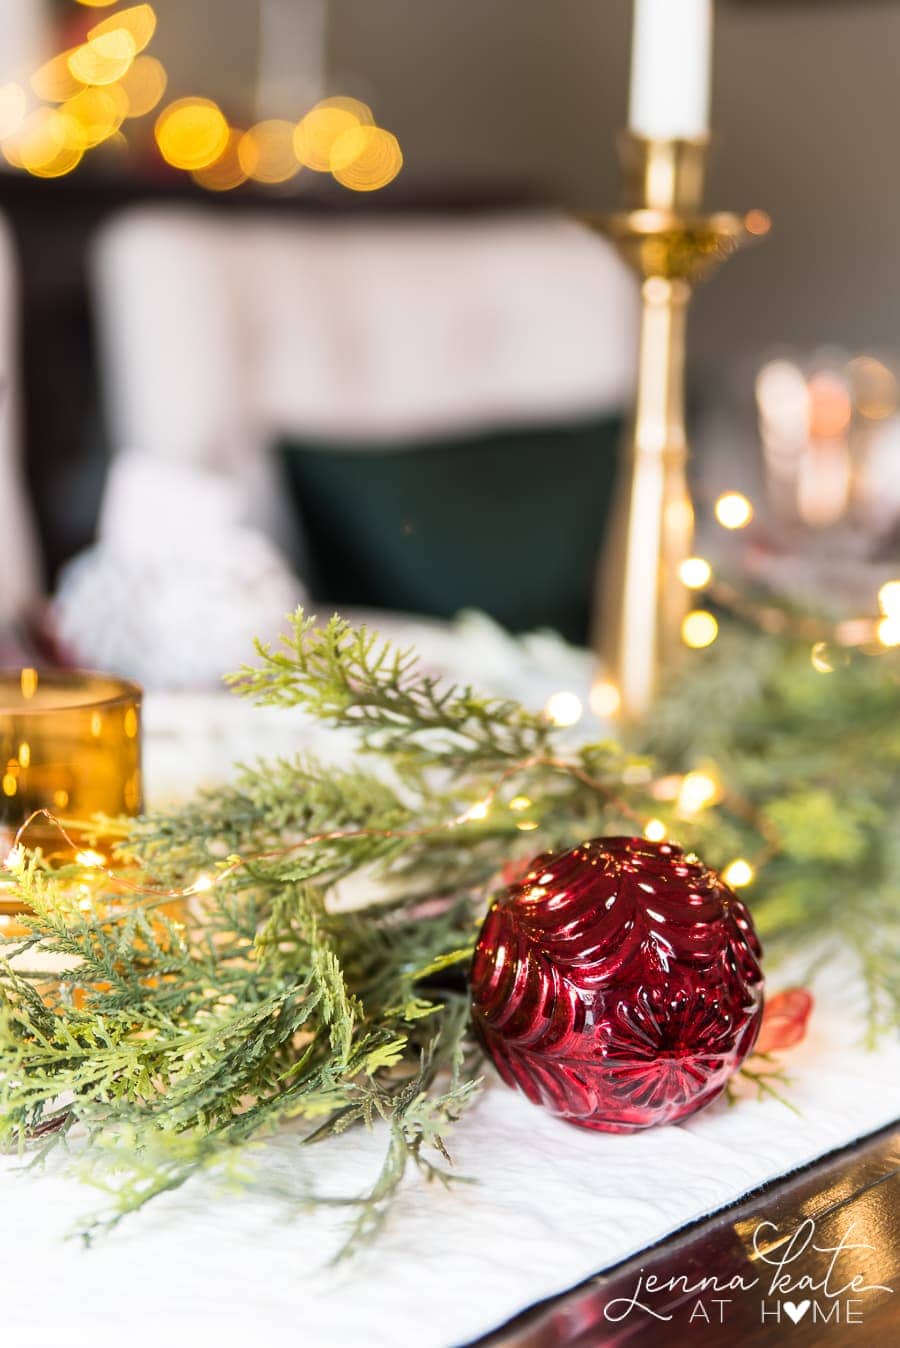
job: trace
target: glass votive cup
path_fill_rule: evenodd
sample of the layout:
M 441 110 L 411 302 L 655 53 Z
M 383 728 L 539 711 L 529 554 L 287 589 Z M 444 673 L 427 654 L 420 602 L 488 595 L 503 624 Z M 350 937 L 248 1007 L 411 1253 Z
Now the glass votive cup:
M 0 862 L 34 812 L 47 811 L 27 824 L 18 839 L 25 848 L 41 850 L 46 861 L 53 865 L 75 863 L 88 851 L 94 866 L 108 862 L 102 828 L 95 816 L 135 816 L 142 806 L 141 761 L 141 688 L 134 683 L 103 674 L 78 671 L 40 671 L 28 668 L 12 672 L 0 672 L 0 850 Z M 0 884 L 0 915 L 20 913 L 24 910 L 11 889 Z

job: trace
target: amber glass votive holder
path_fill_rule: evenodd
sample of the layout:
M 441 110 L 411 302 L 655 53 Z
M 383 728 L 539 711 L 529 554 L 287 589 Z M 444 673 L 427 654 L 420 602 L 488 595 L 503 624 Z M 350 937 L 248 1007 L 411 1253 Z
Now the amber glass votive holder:
M 12 672 L 0 672 L 0 848 L 8 849 L 34 811 L 46 810 L 52 817 L 40 816 L 27 825 L 19 840 L 25 848 L 41 850 L 49 865 L 77 863 L 88 849 L 93 866 L 105 864 L 109 858 L 97 816 L 135 816 L 142 806 L 141 759 L 141 688 L 134 683 L 98 673 L 77 671 L 40 671 L 28 668 Z M 0 883 L 0 917 L 24 911 L 11 888 Z

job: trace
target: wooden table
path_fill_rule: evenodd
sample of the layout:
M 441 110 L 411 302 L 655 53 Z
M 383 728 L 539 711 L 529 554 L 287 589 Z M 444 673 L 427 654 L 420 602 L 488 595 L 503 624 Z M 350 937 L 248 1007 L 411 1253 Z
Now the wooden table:
M 784 1343 L 796 1348 L 824 1345 L 889 1346 L 900 1341 L 900 1130 L 892 1127 L 759 1190 L 737 1204 L 676 1234 L 653 1248 L 561 1296 L 529 1310 L 501 1330 L 478 1341 L 481 1348 L 598 1348 L 626 1344 L 631 1348 L 675 1348 L 679 1345 L 726 1345 L 742 1348 Z M 768 1260 L 783 1258 L 793 1236 L 797 1251 L 809 1227 L 796 1234 L 807 1220 L 816 1224 L 812 1243 L 821 1248 L 835 1246 L 843 1239 L 870 1245 L 870 1250 L 844 1252 L 834 1265 L 828 1287 L 837 1288 L 859 1274 L 867 1285 L 880 1284 L 897 1289 L 833 1297 L 816 1291 L 766 1295 L 777 1268 L 766 1265 L 753 1251 L 753 1232 L 761 1222 L 773 1222 L 778 1234 L 765 1227 L 769 1241 L 760 1243 Z M 671 1315 L 664 1321 L 634 1307 L 616 1324 L 603 1315 L 608 1305 L 615 1316 L 634 1296 L 642 1274 L 645 1287 L 653 1274 L 662 1282 L 687 1275 L 688 1287 L 713 1274 L 721 1286 L 735 1275 L 761 1282 L 751 1290 L 685 1294 L 683 1282 L 670 1292 L 643 1298 L 658 1315 Z M 805 1274 L 820 1284 L 834 1256 L 809 1247 L 784 1272 L 795 1281 Z M 795 1325 L 783 1310 L 786 1300 L 798 1315 L 806 1298 L 814 1301 Z M 850 1315 L 861 1315 L 860 1323 L 845 1323 L 848 1296 L 855 1302 Z M 710 1320 L 691 1314 L 700 1299 Z M 721 1312 L 715 1300 L 730 1298 Z

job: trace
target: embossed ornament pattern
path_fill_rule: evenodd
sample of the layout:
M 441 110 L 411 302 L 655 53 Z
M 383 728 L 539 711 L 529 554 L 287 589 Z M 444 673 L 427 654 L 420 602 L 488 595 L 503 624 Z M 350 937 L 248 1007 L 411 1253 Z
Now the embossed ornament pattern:
M 759 1029 L 763 999 L 761 949 L 746 907 L 716 875 L 672 843 L 653 843 L 640 838 L 610 837 L 585 843 L 565 854 L 538 856 L 523 880 L 507 888 L 493 903 L 481 931 L 470 973 L 474 1015 L 478 1032 L 503 1079 L 538 1104 L 580 1126 L 610 1132 L 627 1132 L 684 1118 L 713 1100 L 752 1048 Z

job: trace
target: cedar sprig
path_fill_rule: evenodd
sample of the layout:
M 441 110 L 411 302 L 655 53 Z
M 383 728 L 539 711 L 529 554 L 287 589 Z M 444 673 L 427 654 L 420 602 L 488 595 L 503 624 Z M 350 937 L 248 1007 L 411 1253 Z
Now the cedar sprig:
M 26 937 L 0 944 L 0 1139 L 39 1152 L 66 1138 L 104 1194 L 105 1208 L 86 1236 L 205 1173 L 265 1183 L 253 1160 L 255 1144 L 288 1124 L 304 1146 L 355 1127 L 386 1124 L 384 1164 L 359 1195 L 330 1195 L 298 1159 L 295 1201 L 347 1206 L 351 1247 L 377 1232 L 410 1169 L 443 1182 L 453 1173 L 448 1133 L 477 1098 L 484 1068 L 469 1016 L 464 976 L 484 908 L 504 863 L 604 833 L 636 830 L 653 814 L 712 865 L 743 855 L 760 863 L 757 882 L 746 892 L 772 949 L 856 951 L 869 994 L 873 1033 L 897 1022 L 900 988 L 898 777 L 900 750 L 897 656 L 856 656 L 827 676 L 812 670 L 806 645 L 726 624 L 715 648 L 688 658 L 640 742 L 591 744 L 565 752 L 547 719 L 511 703 L 440 683 L 418 667 L 414 656 L 336 618 L 322 628 L 300 613 L 282 648 L 259 647 L 260 663 L 235 675 L 236 691 L 261 702 L 293 706 L 356 738 L 360 762 L 341 770 L 310 755 L 241 767 L 229 785 L 128 825 L 119 855 L 133 882 L 155 890 L 188 888 L 200 872 L 215 878 L 213 888 L 175 909 L 156 898 L 133 898 L 102 878 L 89 913 L 76 900 L 77 869 L 49 872 L 39 857 L 22 858 L 15 877 L 29 908 Z M 713 766 L 722 786 L 720 803 L 687 819 L 656 790 L 669 774 Z M 37 944 L 75 966 L 61 981 L 27 968 Z M 368 898 L 348 909 L 341 886 L 364 877 Z M 507 809 L 512 796 L 528 799 L 524 811 Z M 469 807 L 487 799 L 491 808 L 470 818 Z

